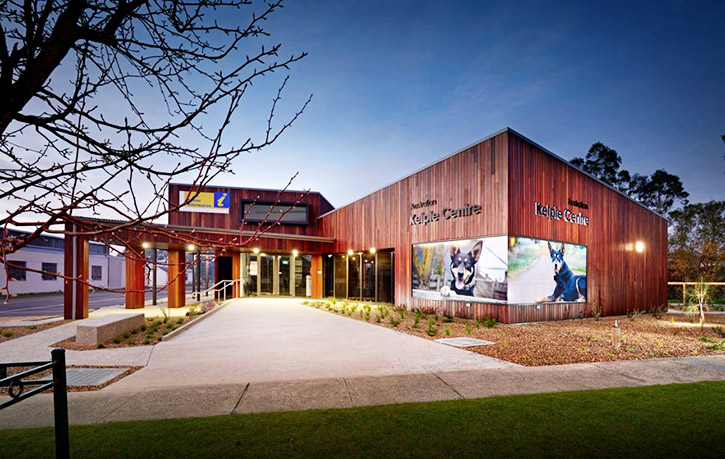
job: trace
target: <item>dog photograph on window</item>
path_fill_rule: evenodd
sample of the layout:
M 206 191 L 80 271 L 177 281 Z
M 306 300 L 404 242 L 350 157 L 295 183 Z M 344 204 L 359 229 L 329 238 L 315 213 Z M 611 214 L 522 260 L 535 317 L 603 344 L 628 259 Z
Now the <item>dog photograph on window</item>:
M 587 302 L 587 248 L 584 246 L 555 241 L 511 237 L 509 244 L 509 288 L 508 295 L 509 303 L 518 304 L 533 304 L 563 302 Z
M 505 303 L 507 298 L 507 248 L 505 236 L 417 244 L 412 247 L 412 273 L 413 297 L 418 298 L 475 302 L 484 302 Z

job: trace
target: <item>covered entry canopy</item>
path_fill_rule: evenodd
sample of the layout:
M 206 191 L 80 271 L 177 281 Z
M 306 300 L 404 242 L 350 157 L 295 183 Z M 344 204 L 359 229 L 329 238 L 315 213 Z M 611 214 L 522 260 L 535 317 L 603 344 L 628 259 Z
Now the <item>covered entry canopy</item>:
M 125 305 L 127 309 L 143 308 L 145 303 L 145 268 L 148 262 L 145 255 L 146 248 L 168 250 L 168 285 L 162 289 L 168 289 L 168 304 L 171 308 L 185 306 L 185 274 L 187 270 L 186 254 L 213 253 L 215 258 L 221 256 L 230 257 L 232 265 L 231 274 L 234 282 L 240 279 L 240 258 L 243 253 L 261 251 L 271 254 L 303 253 L 312 256 L 312 297 L 319 298 L 322 294 L 322 261 L 321 256 L 336 239 L 302 234 L 287 234 L 270 231 L 274 226 L 252 230 L 238 230 L 222 228 L 198 228 L 189 226 L 123 222 L 119 220 L 76 218 L 66 224 L 65 262 L 64 273 L 64 319 L 82 319 L 88 316 L 89 271 L 89 241 L 96 241 L 111 245 L 122 246 L 126 273 L 125 290 Z M 237 281 L 231 293 L 235 297 L 242 293 Z

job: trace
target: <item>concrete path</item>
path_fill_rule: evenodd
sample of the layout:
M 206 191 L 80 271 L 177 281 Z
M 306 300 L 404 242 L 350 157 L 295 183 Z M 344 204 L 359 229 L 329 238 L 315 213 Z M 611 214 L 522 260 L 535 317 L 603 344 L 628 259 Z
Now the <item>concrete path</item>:
M 251 382 L 392 375 L 462 370 L 476 370 L 514 367 L 518 365 L 427 340 L 299 304 L 300 299 L 241 299 L 228 302 L 225 308 L 171 340 L 156 346 L 145 368 L 108 387 L 107 391 L 123 391 L 184 386 L 196 387 L 215 384 L 244 384 Z
M 682 358 L 537 367 L 505 368 L 448 372 L 438 372 L 370 377 L 349 377 L 190 386 L 76 393 L 68 394 L 70 424 L 93 424 L 106 422 L 208 416 L 226 414 L 336 408 L 410 402 L 478 398 L 505 395 L 540 393 L 716 380 L 725 380 L 725 356 Z M 41 394 L 0 412 L 0 429 L 53 426 L 52 394 Z

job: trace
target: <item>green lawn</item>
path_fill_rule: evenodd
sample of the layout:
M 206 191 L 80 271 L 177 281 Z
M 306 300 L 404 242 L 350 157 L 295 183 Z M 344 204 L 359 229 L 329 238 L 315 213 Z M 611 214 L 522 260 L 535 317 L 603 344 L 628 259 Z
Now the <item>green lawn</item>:
M 506 397 L 332 410 L 224 416 L 178 420 L 133 422 L 71 427 L 72 456 L 80 458 L 114 458 L 267 456 L 280 457 L 315 456 L 361 457 L 365 456 L 450 457 L 577 457 L 725 457 L 723 422 L 725 414 L 725 382 L 702 383 Z M 53 453 L 53 429 L 0 431 L 0 455 L 7 458 L 32 457 L 51 457 Z

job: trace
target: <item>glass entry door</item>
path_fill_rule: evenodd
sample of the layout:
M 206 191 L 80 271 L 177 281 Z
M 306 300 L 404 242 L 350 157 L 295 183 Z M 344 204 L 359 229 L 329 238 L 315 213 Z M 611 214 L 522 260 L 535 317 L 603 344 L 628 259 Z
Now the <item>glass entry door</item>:
M 271 256 L 259 256 L 259 294 L 266 294 L 270 295 L 274 293 L 273 287 L 274 289 L 275 262 L 275 257 Z
M 284 296 L 289 296 L 291 293 L 290 287 L 291 279 L 291 270 L 293 267 L 291 264 L 291 257 L 287 256 L 280 256 L 279 259 L 279 290 L 278 294 Z

